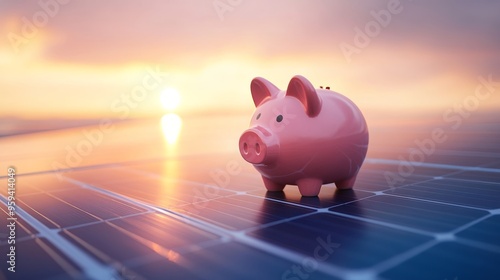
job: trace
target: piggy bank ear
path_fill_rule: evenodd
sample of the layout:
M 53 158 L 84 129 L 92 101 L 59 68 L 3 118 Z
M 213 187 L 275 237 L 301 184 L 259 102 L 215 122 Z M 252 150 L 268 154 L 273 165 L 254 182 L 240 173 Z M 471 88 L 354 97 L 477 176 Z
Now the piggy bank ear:
M 264 101 L 273 97 L 280 91 L 277 87 L 267 80 L 263 78 L 259 77 L 257 77 L 252 80 L 251 85 L 251 91 L 252 97 L 256 107 L 257 107 L 264 102 Z
M 319 114 L 321 107 L 321 102 L 315 89 L 311 83 L 307 79 L 299 75 L 295 75 L 290 81 L 286 92 L 286 96 L 291 96 L 297 98 L 303 105 L 306 112 L 308 116 L 313 117 Z

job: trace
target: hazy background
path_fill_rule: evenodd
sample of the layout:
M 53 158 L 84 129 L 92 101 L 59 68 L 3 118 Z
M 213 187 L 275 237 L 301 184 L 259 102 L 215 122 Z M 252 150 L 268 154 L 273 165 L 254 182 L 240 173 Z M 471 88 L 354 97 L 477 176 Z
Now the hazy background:
M 316 86 L 328 86 L 352 99 L 361 109 L 369 120 L 385 117 L 396 118 L 413 114 L 439 117 L 446 111 L 473 95 L 479 83 L 478 75 L 500 81 L 500 1 L 340 1 L 322 0 L 284 1 L 214 0 L 140 1 L 72 1 L 41 0 L 37 1 L 0 1 L 0 134 L 4 135 L 27 130 L 64 126 L 66 122 L 84 123 L 106 118 L 118 119 L 152 117 L 171 112 L 184 116 L 192 115 L 250 113 L 253 109 L 249 89 L 251 78 L 262 75 L 284 90 L 293 75 L 300 74 L 306 77 Z M 498 90 L 477 106 L 481 110 L 499 110 Z

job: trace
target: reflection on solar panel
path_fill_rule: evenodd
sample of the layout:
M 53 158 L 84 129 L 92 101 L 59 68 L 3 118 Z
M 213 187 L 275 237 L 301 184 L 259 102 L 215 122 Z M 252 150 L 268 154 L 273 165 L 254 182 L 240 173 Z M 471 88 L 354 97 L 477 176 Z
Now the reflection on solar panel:
M 2 167 L 0 217 L 3 224 L 8 220 L 7 165 L 17 169 L 15 252 L 15 273 L 8 270 L 10 229 L 4 225 L 0 227 L 1 278 L 12 279 L 440 279 L 498 279 L 500 274 L 500 127 L 498 115 L 485 115 L 469 120 L 456 130 L 449 130 L 446 143 L 433 143 L 432 152 L 416 154 L 415 139 L 425 139 L 434 124 L 411 127 L 372 127 L 370 151 L 353 190 L 338 191 L 333 184 L 324 186 L 318 197 L 301 197 L 296 187 L 290 185 L 282 192 L 266 192 L 256 171 L 240 158 L 236 145 L 239 134 L 246 126 L 246 118 L 185 119 L 177 143 L 166 142 L 157 121 L 115 123 L 115 130 L 95 145 L 83 136 L 81 128 L 0 139 Z M 405 136 L 398 142 L 393 139 L 398 133 Z M 40 140 L 47 146 L 35 145 Z M 82 130 L 92 131 L 92 126 Z

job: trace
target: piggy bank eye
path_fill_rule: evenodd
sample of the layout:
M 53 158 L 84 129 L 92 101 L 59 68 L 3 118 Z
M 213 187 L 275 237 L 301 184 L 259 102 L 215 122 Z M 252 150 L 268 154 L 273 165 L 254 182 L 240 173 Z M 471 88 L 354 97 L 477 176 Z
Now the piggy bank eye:
M 261 117 L 261 113 L 260 113 L 256 116 L 256 120 L 257 120 Z
M 283 116 L 282 115 L 278 115 L 276 118 L 277 123 L 278 122 L 281 122 L 283 120 Z

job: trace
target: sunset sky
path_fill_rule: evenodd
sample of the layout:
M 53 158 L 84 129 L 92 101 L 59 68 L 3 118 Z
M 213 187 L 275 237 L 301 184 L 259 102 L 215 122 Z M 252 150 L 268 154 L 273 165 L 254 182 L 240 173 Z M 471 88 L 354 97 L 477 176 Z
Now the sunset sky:
M 38 1 L 0 1 L 0 117 L 41 118 L 95 118 L 104 117 L 129 118 L 155 116 L 172 110 L 180 114 L 245 112 L 253 109 L 248 85 L 253 77 L 262 76 L 284 90 L 292 76 L 300 74 L 306 77 L 316 86 L 328 86 L 352 99 L 368 115 L 378 112 L 440 112 L 461 103 L 476 92 L 480 76 L 500 82 L 500 1 L 332 1 L 328 0 L 278 1 L 221 0 L 119 1 L 97 1 L 42 0 Z M 481 109 L 500 109 L 499 86 L 497 82 L 495 92 L 479 103 Z

